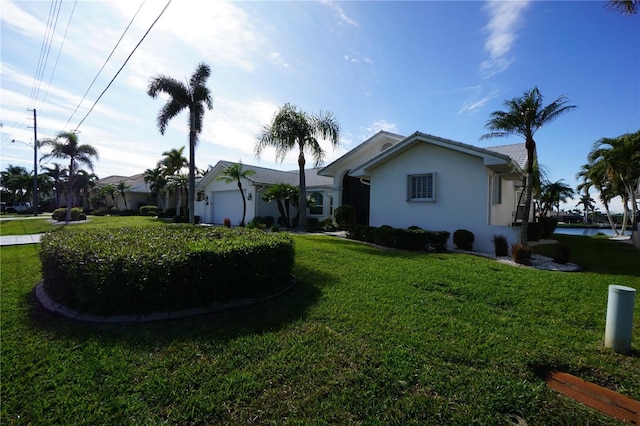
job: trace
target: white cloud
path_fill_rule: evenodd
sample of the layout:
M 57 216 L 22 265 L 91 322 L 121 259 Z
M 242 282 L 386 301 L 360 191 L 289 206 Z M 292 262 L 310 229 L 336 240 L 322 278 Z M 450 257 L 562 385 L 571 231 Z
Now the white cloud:
M 465 113 L 472 112 L 484 106 L 491 100 L 497 97 L 499 94 L 496 90 L 486 95 L 482 96 L 481 90 L 477 91 L 476 95 L 464 101 L 464 102 L 458 113 L 459 115 Z
M 275 52 L 271 52 L 267 55 L 267 59 L 274 64 L 280 67 L 291 71 L 292 67 L 288 62 L 286 62 L 280 53 L 273 51 Z
M 364 135 L 363 140 L 367 139 L 376 133 L 380 131 L 385 131 L 393 133 L 398 133 L 397 125 L 395 123 L 391 123 L 383 119 L 379 119 L 367 126 L 362 128 Z
M 507 69 L 513 60 L 510 54 L 517 37 L 516 33 L 522 19 L 522 14 L 529 4 L 529 0 L 512 1 L 494 0 L 490 0 L 486 6 L 490 16 L 489 22 L 484 29 L 489 33 L 485 45 L 485 49 L 488 53 L 489 57 L 481 63 L 481 71 L 484 77 L 488 78 Z
M 321 0 L 321 3 L 329 7 L 334 11 L 336 15 L 340 20 L 340 21 L 344 23 L 355 27 L 359 26 L 358 22 L 354 20 L 348 16 L 346 14 L 340 5 L 331 0 Z

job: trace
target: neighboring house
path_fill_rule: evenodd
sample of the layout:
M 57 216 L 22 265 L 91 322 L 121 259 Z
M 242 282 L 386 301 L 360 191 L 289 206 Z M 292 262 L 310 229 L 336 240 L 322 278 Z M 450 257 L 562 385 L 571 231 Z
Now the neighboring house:
M 115 188 L 120 182 L 124 182 L 127 188 L 125 191 L 126 205 L 129 210 L 137 210 L 140 206 L 147 205 L 155 205 L 152 201 L 153 196 L 147 184 L 144 180 L 144 173 L 140 173 L 132 176 L 122 176 L 112 175 L 102 179 L 98 180 L 95 187 L 102 188 L 107 185 L 112 184 Z M 117 205 L 116 207 L 122 211 L 125 207 L 125 203 L 119 190 L 116 190 L 114 195 Z M 109 195 L 105 200 L 108 207 L 113 207 L 113 201 Z
M 196 186 L 197 198 L 195 209 L 195 214 L 201 217 L 201 223 L 218 224 L 223 224 L 225 218 L 229 218 L 232 226 L 238 226 L 242 218 L 242 198 L 236 182 L 226 183 L 218 179 L 226 168 L 234 163 L 220 160 L 214 167 L 209 170 Z M 276 220 L 279 216 L 276 202 L 267 202 L 262 199 L 263 191 L 273 185 L 283 183 L 298 187 L 299 179 L 297 171 L 282 171 L 245 164 L 242 164 L 242 170 L 253 170 L 255 173 L 241 180 L 243 190 L 246 200 L 246 215 L 245 222 L 250 222 L 255 216 L 273 216 Z M 307 195 L 312 196 L 317 202 L 316 207 L 309 210 L 309 217 L 315 217 L 319 219 L 332 216 L 332 179 L 317 175 L 317 169 L 306 169 L 306 177 Z M 291 207 L 291 214 L 292 218 L 296 213 L 295 208 Z
M 504 235 L 510 243 L 518 242 L 518 227 L 512 226 L 521 220 L 521 197 L 527 153 L 524 144 L 507 145 L 489 148 L 482 148 L 418 132 L 406 137 L 387 132 L 380 132 L 319 171 L 320 176 L 333 177 L 333 195 L 336 206 L 347 204 L 355 206 L 358 223 L 374 226 L 388 225 L 401 228 L 416 225 L 428 230 L 453 232 L 458 229 L 471 230 L 475 236 L 474 250 L 493 251 L 491 239 L 495 235 Z

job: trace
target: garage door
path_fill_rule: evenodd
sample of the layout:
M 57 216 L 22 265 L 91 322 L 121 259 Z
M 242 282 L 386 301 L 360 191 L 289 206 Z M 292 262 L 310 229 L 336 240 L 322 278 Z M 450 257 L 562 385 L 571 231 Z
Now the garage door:
M 213 223 L 218 224 L 222 224 L 225 218 L 229 218 L 232 226 L 238 226 L 242 218 L 242 200 L 239 189 L 234 191 L 230 191 L 214 192 L 212 205 L 213 215 Z

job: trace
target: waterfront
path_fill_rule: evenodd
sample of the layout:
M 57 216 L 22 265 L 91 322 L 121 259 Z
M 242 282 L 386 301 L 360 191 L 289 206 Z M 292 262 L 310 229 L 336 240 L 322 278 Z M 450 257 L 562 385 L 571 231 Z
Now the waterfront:
M 600 233 L 604 234 L 608 236 L 615 236 L 615 234 L 610 227 L 604 228 L 582 227 L 557 227 L 553 233 L 560 234 L 569 235 L 592 236 Z M 627 228 L 624 235 L 631 236 L 631 229 Z

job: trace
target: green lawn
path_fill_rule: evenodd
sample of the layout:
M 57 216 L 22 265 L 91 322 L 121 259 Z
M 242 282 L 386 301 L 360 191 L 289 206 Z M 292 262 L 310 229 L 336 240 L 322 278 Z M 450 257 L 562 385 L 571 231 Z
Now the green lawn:
M 61 229 L 68 226 L 76 228 L 91 227 L 97 226 L 106 227 L 149 225 L 163 224 L 172 222 L 172 219 L 157 219 L 152 217 L 132 216 L 109 216 L 105 217 L 95 216 L 90 216 L 87 221 L 71 222 L 69 224 L 59 223 L 51 223 L 51 214 L 41 214 L 39 219 L 28 218 L 30 219 L 9 220 L 4 217 L 0 217 L 0 235 L 4 236 L 15 235 L 35 234 L 54 231 Z
M 576 261 L 590 263 L 584 273 L 562 273 L 518 268 L 466 254 L 421 254 L 379 249 L 350 241 L 321 236 L 294 236 L 297 256 L 294 271 L 300 282 L 290 293 L 268 303 L 215 315 L 167 322 L 126 326 L 101 326 L 74 322 L 50 316 L 34 301 L 33 288 L 40 278 L 37 244 L 1 248 L 1 402 L 2 424 L 314 424 L 509 424 L 503 413 L 516 413 L 530 424 L 618 424 L 546 388 L 542 375 L 553 368 L 566 371 L 640 400 L 640 300 L 637 296 L 632 356 L 622 356 L 603 347 L 608 284 L 619 284 L 640 288 L 640 252 L 622 243 L 583 237 L 562 238 L 573 247 Z M 598 256 L 607 254 L 606 267 L 597 265 Z

